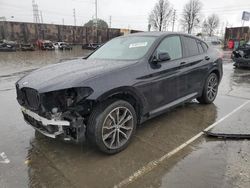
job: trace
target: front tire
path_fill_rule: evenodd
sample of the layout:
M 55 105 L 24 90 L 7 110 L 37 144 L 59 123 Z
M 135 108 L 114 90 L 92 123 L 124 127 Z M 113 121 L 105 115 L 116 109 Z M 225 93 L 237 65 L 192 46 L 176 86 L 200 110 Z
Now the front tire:
M 217 95 L 219 82 L 218 77 L 215 73 L 211 73 L 207 78 L 205 84 L 202 94 L 202 96 L 196 99 L 202 104 L 209 104 L 213 103 L 213 102 L 215 99 Z
M 90 141 L 95 145 L 103 152 L 109 154 L 114 154 L 119 152 L 125 149 L 128 145 L 131 139 L 134 134 L 136 129 L 137 119 L 136 113 L 134 107 L 129 103 L 123 100 L 109 100 L 103 103 L 102 103 L 95 108 L 91 114 L 89 118 L 87 129 L 87 136 Z

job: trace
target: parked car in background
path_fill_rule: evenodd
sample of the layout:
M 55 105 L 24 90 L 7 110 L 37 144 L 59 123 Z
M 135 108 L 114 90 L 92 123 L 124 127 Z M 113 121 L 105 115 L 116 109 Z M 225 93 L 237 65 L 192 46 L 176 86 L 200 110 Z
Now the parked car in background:
M 12 41 L 2 40 L 0 42 L 0 52 L 12 52 L 16 51 L 16 43 Z
M 65 43 L 61 43 L 59 46 L 59 49 L 62 50 L 72 50 L 73 46 L 72 48 L 72 45 L 69 44 L 64 42 Z
M 217 48 L 222 48 L 223 43 L 220 37 L 214 36 L 205 36 L 201 38 L 209 45 Z
M 59 49 L 59 44 L 62 42 L 54 42 L 53 45 L 56 50 Z
M 58 50 L 60 45 L 65 42 L 56 42 L 52 44 L 54 45 L 52 46 L 54 46 L 56 50 Z
M 85 58 L 68 61 L 39 69 L 25 76 L 16 83 L 17 99 L 22 107 L 22 111 L 25 121 L 38 131 L 47 136 L 53 138 L 59 137 L 77 142 L 87 139 L 105 153 L 113 154 L 119 152 L 127 147 L 136 130 L 136 126 L 176 106 L 195 99 L 204 104 L 210 104 L 215 100 L 222 75 L 222 58 L 216 49 L 211 48 L 201 39 L 185 34 L 169 32 L 145 32 L 119 37 L 111 40 Z
M 32 44 L 21 44 L 20 46 L 20 50 L 23 51 L 34 51 L 35 49 L 34 45 Z
M 103 44 L 95 43 L 87 43 L 89 44 L 84 44 L 82 45 L 82 49 L 93 50 L 95 50 L 101 46 Z
M 55 48 L 52 42 L 48 40 L 37 40 L 36 45 L 37 43 L 38 48 L 42 50 L 55 50 Z
M 41 48 L 43 50 L 55 50 L 55 47 L 54 47 L 52 42 L 51 41 L 47 41 L 47 40 L 43 42 Z
M 239 67 L 250 67 L 250 41 L 246 42 L 248 43 L 243 44 L 243 45 L 238 47 L 237 49 L 233 51 L 231 57 L 235 63 L 234 62 L 234 66 L 238 68 Z
M 54 44 L 53 42 L 53 47 L 54 45 L 55 49 L 66 50 L 72 50 L 73 49 L 72 45 L 68 44 L 70 43 L 62 42 L 55 42 Z

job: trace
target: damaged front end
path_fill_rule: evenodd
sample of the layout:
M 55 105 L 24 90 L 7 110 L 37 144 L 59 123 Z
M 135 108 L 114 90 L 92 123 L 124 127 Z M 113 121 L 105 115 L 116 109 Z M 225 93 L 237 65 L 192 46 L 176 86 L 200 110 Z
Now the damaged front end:
M 25 121 L 34 128 L 46 136 L 53 138 L 59 137 L 65 140 L 71 140 L 77 142 L 81 142 L 85 140 L 85 134 L 86 128 L 87 118 L 93 106 L 93 102 L 85 99 L 94 92 L 92 89 L 87 87 L 78 87 L 47 92 L 45 93 L 40 93 L 36 90 L 32 88 L 25 87 L 19 88 L 17 83 L 16 87 L 17 93 L 17 99 L 19 103 L 22 107 L 22 111 Z
M 245 44 L 245 45 L 240 47 L 236 50 L 233 51 L 231 57 L 235 63 L 234 66 L 239 67 L 250 67 L 250 42 L 249 44 Z

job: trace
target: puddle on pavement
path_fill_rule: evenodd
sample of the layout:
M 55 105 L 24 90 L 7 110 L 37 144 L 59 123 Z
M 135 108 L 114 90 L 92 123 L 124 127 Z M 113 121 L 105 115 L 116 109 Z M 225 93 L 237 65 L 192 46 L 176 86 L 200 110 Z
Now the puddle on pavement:
M 236 112 L 226 119 L 220 123 L 210 130 L 205 132 L 206 134 L 210 136 L 214 136 L 224 138 L 242 138 L 240 139 L 248 138 L 249 140 L 250 136 L 250 123 L 249 125 L 250 119 L 250 104 L 248 101 L 248 103 Z
M 56 63 L 65 60 L 77 57 L 81 57 L 85 56 L 91 52 L 91 51 L 87 50 L 83 50 L 80 46 L 75 46 L 74 45 L 73 50 L 67 51 L 62 51 L 58 50 L 52 51 L 41 51 L 41 50 L 22 52 L 24 51 L 10 52 L 0 52 L 0 76 L 10 75 L 17 72 L 21 72 L 30 69 L 38 68 L 46 65 Z
M 163 188 L 167 187 L 182 188 L 192 187 L 193 188 L 228 188 L 243 187 L 241 188 L 249 187 L 250 183 L 250 164 L 249 162 L 250 158 L 249 154 L 250 150 L 248 141 L 236 141 L 230 140 L 223 142 L 209 138 L 201 138 L 201 139 L 192 144 L 170 159 L 161 164 L 160 166 L 128 186 L 134 188 L 138 187 L 151 188 Z
M 250 69 L 235 69 L 233 66 L 233 62 L 227 64 L 223 64 L 223 68 L 224 70 L 222 82 L 221 82 L 219 90 L 219 94 L 220 94 L 248 99 L 250 100 L 250 94 L 249 96 L 250 90 Z

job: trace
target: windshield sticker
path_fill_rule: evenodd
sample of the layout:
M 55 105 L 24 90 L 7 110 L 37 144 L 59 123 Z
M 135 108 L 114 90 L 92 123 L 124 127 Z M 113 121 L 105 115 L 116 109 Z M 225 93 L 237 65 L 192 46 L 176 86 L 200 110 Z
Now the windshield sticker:
M 140 42 L 138 43 L 133 43 L 129 45 L 129 48 L 135 48 L 142 47 L 146 47 L 148 43 L 146 42 Z

